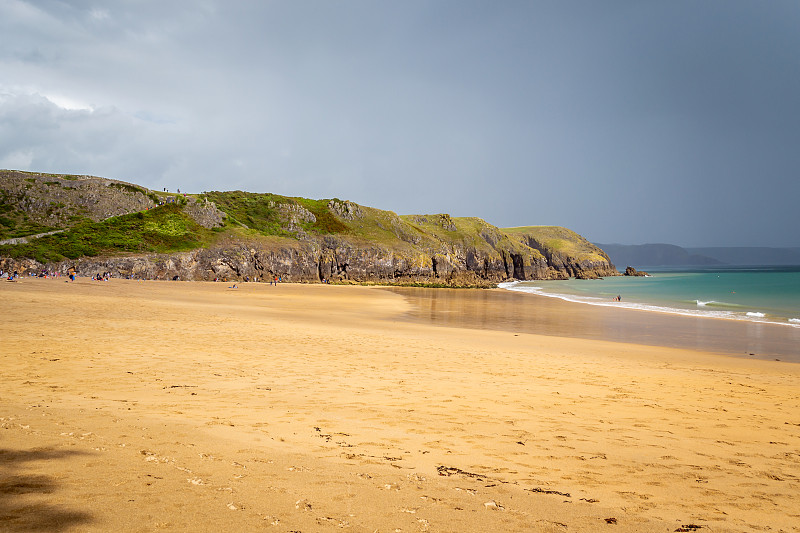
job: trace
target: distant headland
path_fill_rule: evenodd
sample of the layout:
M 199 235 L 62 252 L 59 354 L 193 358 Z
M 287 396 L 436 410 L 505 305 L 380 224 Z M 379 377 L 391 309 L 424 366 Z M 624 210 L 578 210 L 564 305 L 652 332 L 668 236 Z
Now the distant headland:
M 236 191 L 193 194 L 152 190 L 128 182 L 91 176 L 0 170 L 0 269 L 22 271 L 41 269 L 88 276 L 107 271 L 115 276 L 138 279 L 267 281 L 277 277 L 289 282 L 343 282 L 462 287 L 491 287 L 502 281 L 579 278 L 586 279 L 620 275 L 605 252 L 571 230 L 555 226 L 498 228 L 476 217 L 452 217 L 448 214 L 402 215 L 337 199 L 320 200 Z
M 621 265 L 631 265 L 637 267 L 653 267 L 658 266 L 681 267 L 748 266 L 767 266 L 800 265 L 800 247 L 701 247 L 685 248 L 670 244 L 646 244 L 636 245 L 604 244 L 594 243 L 608 253 L 612 262 Z

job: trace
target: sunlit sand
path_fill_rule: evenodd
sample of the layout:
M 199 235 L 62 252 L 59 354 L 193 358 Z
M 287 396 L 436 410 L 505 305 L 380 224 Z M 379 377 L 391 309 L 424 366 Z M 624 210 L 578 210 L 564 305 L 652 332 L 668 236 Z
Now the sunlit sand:
M 405 320 L 412 304 L 401 295 L 380 288 L 337 286 L 198 283 L 30 279 L 0 285 L 3 324 L 0 336 L 0 529 L 15 531 L 381 531 L 695 531 L 800 530 L 800 366 L 785 362 L 749 360 L 687 350 L 512 332 L 443 327 Z

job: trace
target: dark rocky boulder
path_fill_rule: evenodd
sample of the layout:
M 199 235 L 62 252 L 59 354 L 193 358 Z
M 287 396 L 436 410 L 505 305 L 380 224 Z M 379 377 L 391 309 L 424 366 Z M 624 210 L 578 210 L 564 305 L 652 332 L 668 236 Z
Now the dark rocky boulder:
M 627 266 L 624 272 L 625 277 L 626 276 L 638 276 L 643 277 L 648 276 L 650 275 L 646 272 L 642 271 L 638 271 L 633 267 L 631 266 Z

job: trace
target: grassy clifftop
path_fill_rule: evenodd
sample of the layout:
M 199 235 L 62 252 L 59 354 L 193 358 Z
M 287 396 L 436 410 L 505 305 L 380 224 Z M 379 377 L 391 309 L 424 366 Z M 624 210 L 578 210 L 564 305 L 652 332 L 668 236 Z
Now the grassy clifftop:
M 182 207 L 176 204 L 168 204 L 148 210 L 114 217 L 98 222 L 85 219 L 57 234 L 46 235 L 23 243 L 0 245 L 0 255 L 16 258 L 30 258 L 45 263 L 90 256 L 138 253 L 165 253 L 189 250 L 207 245 L 216 237 L 217 231 L 203 227 L 183 212 Z
M 492 280 L 514 278 L 614 275 L 606 254 L 573 231 L 555 226 L 534 226 L 500 229 L 476 217 L 452 217 L 446 214 L 402 215 L 333 198 L 318 200 L 265 193 L 211 191 L 195 195 L 152 191 L 134 184 L 99 177 L 0 171 L 0 256 L 18 259 L 31 258 L 43 263 L 102 256 L 109 257 L 151 253 L 166 254 L 224 246 L 228 248 L 247 245 L 247 249 L 282 250 L 284 263 L 301 261 L 305 278 L 317 267 L 319 278 L 337 276 L 343 279 L 406 276 L 416 279 L 446 277 L 453 283 L 462 283 L 464 271 L 475 279 Z
M 538 241 L 540 247 L 553 252 L 578 258 L 589 261 L 608 261 L 607 255 L 599 248 L 574 231 L 558 226 L 521 226 L 523 227 L 502 228 L 504 233 L 518 239 Z

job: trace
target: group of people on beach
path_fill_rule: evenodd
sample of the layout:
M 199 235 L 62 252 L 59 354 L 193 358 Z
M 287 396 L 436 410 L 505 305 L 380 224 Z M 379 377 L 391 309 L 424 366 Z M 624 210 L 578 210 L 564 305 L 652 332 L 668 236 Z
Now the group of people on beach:
M 62 274 L 57 271 L 49 271 L 44 269 L 38 272 L 30 271 L 27 275 L 28 277 L 49 278 L 60 278 Z M 16 281 L 20 277 L 20 273 L 16 270 L 7 272 L 1 269 L 0 270 L 0 279 L 6 279 L 6 281 Z M 70 274 L 70 278 L 74 281 L 74 275 Z

